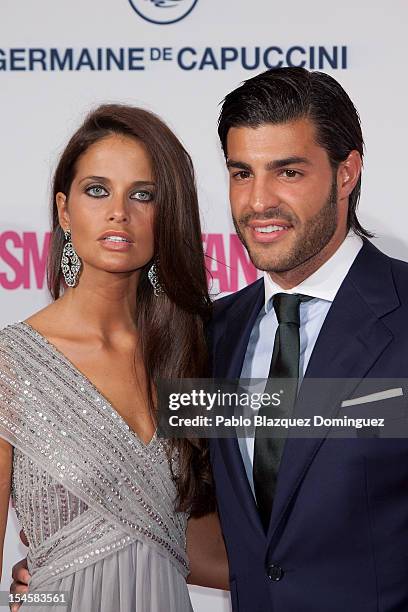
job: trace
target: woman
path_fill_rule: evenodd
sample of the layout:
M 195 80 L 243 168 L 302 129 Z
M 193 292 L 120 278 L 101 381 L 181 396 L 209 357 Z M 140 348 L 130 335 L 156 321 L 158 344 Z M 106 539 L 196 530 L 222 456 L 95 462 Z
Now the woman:
M 10 489 L 21 525 L 29 541 L 28 568 L 31 575 L 30 592 L 65 592 L 70 603 L 65 610 L 95 612 L 182 611 L 192 610 L 185 581 L 190 572 L 191 581 L 221 588 L 227 583 L 225 552 L 215 518 L 190 519 L 188 531 L 192 568 L 186 555 L 186 529 L 188 513 L 197 518 L 214 508 L 206 447 L 185 440 L 166 443 L 155 435 L 155 385 L 159 378 L 198 377 L 206 374 L 206 353 L 203 326 L 210 313 L 197 200 L 191 159 L 175 136 L 158 118 L 145 110 L 119 105 L 105 105 L 92 112 L 65 148 L 55 173 L 52 202 L 52 230 L 48 274 L 49 286 L 54 302 L 25 321 L 6 327 L 0 334 L 0 545 L 2 554 Z

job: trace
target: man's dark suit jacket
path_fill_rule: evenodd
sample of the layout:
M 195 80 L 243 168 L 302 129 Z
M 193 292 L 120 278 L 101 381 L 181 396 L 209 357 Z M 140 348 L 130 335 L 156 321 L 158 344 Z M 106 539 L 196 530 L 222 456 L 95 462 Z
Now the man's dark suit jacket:
M 378 438 L 334 439 L 323 435 L 321 439 L 287 439 L 282 458 L 269 530 L 265 536 L 248 481 L 236 439 L 215 439 L 209 443 L 221 521 L 229 557 L 232 607 L 237 612 L 408 612 L 408 440 Z M 402 378 L 408 375 L 408 263 L 389 258 L 366 240 L 340 288 L 321 329 L 306 372 L 306 378 Z M 264 303 L 264 285 L 261 279 L 237 293 L 217 301 L 211 334 L 214 377 L 239 378 L 250 334 L 257 316 Z M 401 415 L 401 402 L 406 402 L 406 397 L 384 400 L 383 406 L 387 414 Z M 330 397 L 328 414 L 335 417 L 341 403 Z

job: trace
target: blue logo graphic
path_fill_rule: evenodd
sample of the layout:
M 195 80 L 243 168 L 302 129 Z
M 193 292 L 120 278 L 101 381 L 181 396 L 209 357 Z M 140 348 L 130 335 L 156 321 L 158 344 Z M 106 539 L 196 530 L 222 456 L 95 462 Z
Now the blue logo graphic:
M 144 19 L 152 23 L 163 25 L 175 23 L 183 19 L 190 14 L 197 4 L 198 0 L 129 0 L 130 4 L 137 14 Z
M 176 5 L 173 3 L 179 2 L 184 0 L 150 0 L 155 6 L 159 7 L 168 8 Z

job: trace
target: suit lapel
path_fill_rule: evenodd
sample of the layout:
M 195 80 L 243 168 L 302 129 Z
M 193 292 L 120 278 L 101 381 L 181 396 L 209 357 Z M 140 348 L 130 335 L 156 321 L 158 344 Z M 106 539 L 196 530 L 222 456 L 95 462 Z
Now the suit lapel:
M 326 417 L 333 417 L 339 409 L 340 398 L 344 400 L 345 392 L 351 393 L 360 379 L 366 376 L 370 369 L 393 338 L 392 334 L 380 318 L 399 306 L 399 301 L 392 277 L 390 260 L 376 249 L 372 244 L 366 241 L 342 285 L 330 309 L 322 328 L 312 354 L 306 373 L 305 378 L 326 379 L 348 379 L 345 386 L 340 384 L 336 390 L 328 385 L 319 390 L 319 413 Z M 270 542 L 279 532 L 278 528 L 299 486 L 329 430 L 322 428 L 322 439 L 287 439 L 281 463 L 276 492 L 268 535 Z M 300 417 L 310 403 L 307 385 L 301 386 L 296 413 Z
M 214 377 L 221 378 L 235 379 L 240 377 L 247 347 L 251 332 L 261 308 L 264 303 L 264 286 L 263 279 L 259 279 L 242 298 L 237 300 L 230 309 L 228 313 L 223 335 L 215 349 L 214 364 Z
M 223 335 L 215 351 L 214 366 L 214 374 L 216 378 L 236 379 L 240 378 L 242 368 L 251 332 L 257 317 L 264 303 L 264 285 L 262 280 L 254 284 L 254 289 L 236 302 L 230 310 Z M 257 507 L 248 481 L 237 438 L 237 437 L 225 439 L 217 439 L 228 473 L 233 474 L 234 486 L 237 491 L 237 497 L 241 502 L 247 515 L 261 536 L 265 537 L 259 518 Z

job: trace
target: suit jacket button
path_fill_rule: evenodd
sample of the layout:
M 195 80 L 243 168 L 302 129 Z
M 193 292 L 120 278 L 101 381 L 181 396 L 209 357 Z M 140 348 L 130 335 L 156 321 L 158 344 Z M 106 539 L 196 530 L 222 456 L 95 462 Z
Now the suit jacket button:
M 280 581 L 282 578 L 284 574 L 283 570 L 279 565 L 275 564 L 272 564 L 268 566 L 267 570 L 267 574 L 271 581 Z

